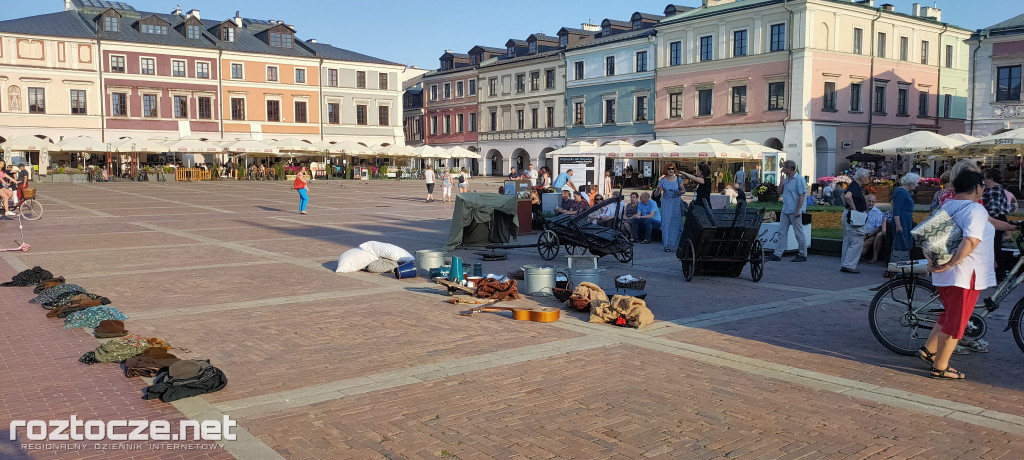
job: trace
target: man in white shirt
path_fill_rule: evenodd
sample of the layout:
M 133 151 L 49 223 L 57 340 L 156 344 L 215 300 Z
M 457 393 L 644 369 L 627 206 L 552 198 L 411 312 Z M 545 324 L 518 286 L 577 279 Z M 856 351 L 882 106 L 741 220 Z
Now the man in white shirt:
M 867 257 L 868 253 L 872 255 L 871 263 L 877 262 L 880 251 L 885 244 L 886 223 L 882 211 L 876 205 L 876 197 L 870 194 L 865 196 L 866 204 L 869 209 L 866 223 L 863 228 L 865 235 L 864 245 L 862 251 L 861 258 Z
M 531 187 L 536 187 L 539 176 L 539 172 L 535 169 L 532 163 L 528 167 L 528 171 L 530 183 L 531 183 Z

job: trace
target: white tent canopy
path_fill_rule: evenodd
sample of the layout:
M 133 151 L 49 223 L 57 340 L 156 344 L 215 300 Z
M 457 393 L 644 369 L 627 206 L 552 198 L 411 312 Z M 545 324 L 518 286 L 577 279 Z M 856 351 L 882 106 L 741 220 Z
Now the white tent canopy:
M 223 149 L 215 144 L 197 139 L 179 139 L 177 140 L 172 140 L 165 143 L 166 151 L 180 153 L 199 153 L 204 154 L 215 153 L 219 153 L 223 151 Z
M 960 133 L 952 134 L 945 136 L 956 141 L 966 144 L 974 142 L 979 140 L 979 138 L 974 136 L 969 135 Z
M 754 141 L 742 139 L 731 143 L 728 145 L 746 153 L 747 155 L 747 159 L 759 160 L 763 159 L 765 154 L 771 154 L 780 155 L 785 153 L 781 151 L 770 147 L 768 147 Z
M 32 135 L 23 135 L 11 139 L 0 145 L 4 150 L 19 151 L 38 151 L 44 149 L 55 151 L 55 145 L 49 137 L 42 138 Z
M 260 154 L 275 155 L 279 153 L 279 149 L 265 142 L 252 139 L 244 139 L 232 141 L 224 146 L 225 150 L 231 153 L 254 154 Z
M 272 142 L 269 144 L 275 147 L 281 152 L 300 153 L 317 153 L 317 149 L 309 141 L 295 137 L 285 137 Z
M 914 154 L 941 149 L 950 149 L 963 145 L 963 142 L 957 141 L 930 131 L 916 131 L 911 133 L 881 142 L 866 146 L 861 149 L 862 152 L 867 153 L 887 155 L 910 154 Z
M 669 153 L 668 157 L 708 159 L 742 159 L 746 158 L 746 152 L 716 139 L 704 138 L 685 144 L 681 145 L 673 152 Z
M 452 158 L 445 149 L 429 145 L 422 145 L 413 149 L 413 152 L 416 157 L 423 158 Z
M 412 148 L 405 145 L 390 144 L 392 145 L 373 147 L 372 152 L 378 156 L 391 157 L 409 157 L 416 156 Z
M 578 141 L 570 144 L 565 147 L 552 151 L 547 154 L 549 157 L 561 155 L 570 155 L 591 154 L 597 147 L 593 143 L 582 141 Z
M 678 150 L 678 144 L 672 141 L 662 139 L 658 139 L 646 143 L 638 147 L 634 147 L 631 151 L 624 154 L 610 153 L 607 155 L 610 157 L 643 158 L 658 158 L 663 157 L 674 151 Z
M 107 152 L 107 145 L 89 136 L 82 135 L 82 136 L 67 138 L 56 144 L 56 146 L 49 149 L 50 151 L 71 152 Z
M 588 153 L 595 154 L 601 154 L 609 156 L 616 155 L 621 155 L 626 153 L 635 151 L 638 148 L 629 142 L 621 140 L 618 140 L 609 142 L 602 146 L 598 147 Z
M 120 153 L 132 153 L 136 152 L 143 153 L 159 153 L 168 151 L 167 147 L 163 144 L 154 141 L 143 139 L 137 139 L 129 137 L 124 137 L 110 143 L 110 148 L 111 152 Z
M 445 153 L 451 158 L 477 159 L 478 160 L 483 157 L 479 154 L 469 150 L 462 147 L 456 146 L 445 150 Z

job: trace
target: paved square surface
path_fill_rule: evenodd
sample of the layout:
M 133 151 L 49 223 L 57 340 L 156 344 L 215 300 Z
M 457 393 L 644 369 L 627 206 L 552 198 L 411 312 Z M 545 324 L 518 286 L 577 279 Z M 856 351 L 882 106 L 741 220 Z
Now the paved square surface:
M 700 277 L 684 282 L 678 261 L 659 244 L 639 245 L 633 266 L 603 258 L 604 283 L 625 272 L 648 279 L 648 304 L 659 322 L 640 331 L 587 322 L 585 314 L 565 312 L 557 323 L 517 322 L 496 313 L 463 318 L 438 287 L 421 278 L 396 280 L 390 275 L 333 273 L 338 254 L 367 240 L 389 241 L 412 251 L 441 247 L 447 239 L 452 204 L 422 202 L 423 185 L 417 181 L 385 182 L 312 182 L 309 215 L 297 215 L 297 195 L 283 182 L 41 184 L 44 219 L 24 224 L 31 253 L 1 253 L 0 280 L 36 264 L 109 299 L 128 316 L 129 331 L 169 341 L 183 357 L 209 359 L 228 374 L 229 385 L 219 392 L 168 404 L 140 399 L 144 380 L 124 378 L 116 364 L 83 365 L 76 359 L 99 344 L 86 330 L 62 330 L 60 320 L 47 318 L 28 288 L 0 288 L 0 458 L 733 458 L 1021 458 L 1024 454 L 1024 357 L 1004 328 L 1008 307 L 989 321 L 991 353 L 954 356 L 954 365 L 969 374 L 966 382 L 931 381 L 917 358 L 896 356 L 875 341 L 867 324 L 867 305 L 881 279 L 881 266 L 862 265 L 862 274 L 839 274 L 838 259 L 814 255 L 807 264 L 769 263 L 763 280 Z M 34 446 L 23 437 L 9 441 L 10 420 L 68 418 L 72 413 L 81 419 L 208 420 L 229 416 L 238 422 L 238 439 L 181 451 L 153 441 L 112 447 L 87 443 L 84 448 Z M 525 263 L 542 263 L 535 249 L 514 249 L 508 261 L 484 262 L 486 272 L 505 273 Z M 0 241 L 21 240 L 17 220 L 0 219 Z M 516 300 L 514 306 L 556 305 L 551 297 Z M 474 179 L 479 191 L 495 190 L 500 182 Z M 481 261 L 469 250 L 458 251 L 469 262 Z

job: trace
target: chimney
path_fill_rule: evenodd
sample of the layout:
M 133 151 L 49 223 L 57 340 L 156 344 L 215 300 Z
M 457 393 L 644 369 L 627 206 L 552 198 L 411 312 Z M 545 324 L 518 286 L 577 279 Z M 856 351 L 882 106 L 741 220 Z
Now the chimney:
M 921 9 L 921 16 L 936 20 L 937 21 L 941 21 L 941 9 L 935 7 L 931 7 L 923 6 Z
M 318 43 L 317 39 L 313 38 L 311 39 L 309 39 L 308 42 L 311 43 L 315 44 Z
M 242 19 L 240 16 L 239 11 L 236 10 L 236 13 L 234 19 L 233 17 L 233 21 L 237 27 L 241 27 L 242 25 Z
M 597 25 L 589 23 L 582 23 L 581 25 L 581 29 L 585 31 L 592 32 L 596 32 L 601 30 L 601 29 L 600 25 Z
M 891 12 L 895 11 L 895 9 L 894 5 L 887 3 L 886 4 L 882 4 L 881 7 L 883 10 Z
M 191 9 L 186 15 L 186 17 L 194 16 L 197 20 L 201 20 L 200 15 L 200 10 L 196 9 Z
M 71 11 L 73 8 L 71 0 L 64 0 L 64 3 L 65 11 Z
M 179 4 L 173 12 L 172 10 L 172 14 L 175 15 L 180 16 L 182 15 L 182 11 L 180 6 Z
M 865 5 L 871 7 L 875 6 L 874 5 L 874 0 L 857 0 L 856 3 L 858 4 Z
M 451 54 L 455 52 L 451 49 L 447 49 L 446 48 L 445 53 Z
M 917 17 L 919 17 L 921 12 L 921 8 L 919 3 L 913 3 L 912 6 L 912 16 Z

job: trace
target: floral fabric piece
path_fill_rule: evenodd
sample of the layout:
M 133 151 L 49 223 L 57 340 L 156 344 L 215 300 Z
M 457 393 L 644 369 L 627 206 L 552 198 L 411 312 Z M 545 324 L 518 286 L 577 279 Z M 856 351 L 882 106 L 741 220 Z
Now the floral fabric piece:
M 95 328 L 103 320 L 126 320 L 127 316 L 115 308 L 108 306 L 96 306 L 72 313 L 65 318 L 64 329 L 69 329 L 78 327 Z

